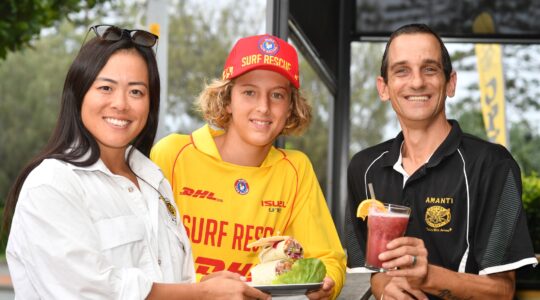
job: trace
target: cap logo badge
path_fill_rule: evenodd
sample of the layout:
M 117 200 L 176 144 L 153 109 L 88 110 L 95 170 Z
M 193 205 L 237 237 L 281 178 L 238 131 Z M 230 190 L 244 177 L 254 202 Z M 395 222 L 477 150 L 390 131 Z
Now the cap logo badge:
M 223 72 L 222 77 L 224 79 L 228 79 L 233 73 L 233 66 L 228 66 L 230 67 L 225 68 Z
M 268 55 L 273 56 L 277 54 L 279 50 L 279 46 L 278 42 L 274 39 L 270 37 L 264 37 L 259 40 L 258 47 L 260 51 L 264 54 Z
M 244 195 L 248 193 L 249 191 L 249 186 L 246 180 L 242 179 L 237 179 L 235 182 L 235 189 L 238 194 Z

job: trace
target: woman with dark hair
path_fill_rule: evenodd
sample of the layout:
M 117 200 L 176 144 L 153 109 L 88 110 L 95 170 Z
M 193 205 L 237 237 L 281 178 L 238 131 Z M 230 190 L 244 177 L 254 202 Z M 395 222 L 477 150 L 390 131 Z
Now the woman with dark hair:
M 222 272 L 196 285 L 190 244 L 183 226 L 179 226 L 179 213 L 174 203 L 171 187 L 157 166 L 147 159 L 158 125 L 160 82 L 153 47 L 157 41 L 157 36 L 142 30 L 128 30 L 108 25 L 98 25 L 91 28 L 97 36 L 84 45 L 70 67 L 65 81 L 60 112 L 53 134 L 45 148 L 22 171 L 9 193 L 5 209 L 4 229 L 11 227 L 6 253 L 12 279 L 17 297 L 23 299 L 73 299 L 77 298 L 94 299 L 228 299 L 265 298 L 266 294 L 246 285 L 237 274 Z

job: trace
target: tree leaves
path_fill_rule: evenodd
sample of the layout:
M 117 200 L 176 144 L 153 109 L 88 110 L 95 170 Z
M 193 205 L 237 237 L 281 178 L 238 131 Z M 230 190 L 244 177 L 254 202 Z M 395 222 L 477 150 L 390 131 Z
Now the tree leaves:
M 198 113 L 194 110 L 193 103 L 198 94 L 202 91 L 205 83 L 213 79 L 220 77 L 229 51 L 236 40 L 240 37 L 262 33 L 256 30 L 257 25 L 264 16 L 264 7 L 248 0 L 237 0 L 209 6 L 206 2 L 190 1 L 179 1 L 174 8 L 175 13 L 170 15 L 169 38 L 168 77 L 168 115 L 168 130 L 188 133 L 203 123 Z
M 105 2 L 108 0 L 92 0 L 88 1 L 70 0 L 3 0 L 0 5 L 0 43 L 0 59 L 4 59 L 8 52 L 18 50 L 27 45 L 39 34 L 42 28 L 50 27 L 67 16 L 70 12 L 77 12 L 94 7 L 96 4 Z
M 63 83 L 68 67 L 75 55 L 74 50 L 69 50 L 66 44 L 66 40 L 78 38 L 73 36 L 73 26 L 66 25 L 60 28 L 60 34 L 47 37 L 36 42 L 33 48 L 26 48 L 15 53 L 8 54 L 6 60 L 0 63 L 0 119 L 0 128 L 2 132 L 0 136 L 0 157 L 2 164 L 0 171 L 0 199 L 2 204 L 8 188 L 24 165 L 28 162 L 29 158 L 37 153 L 43 146 L 49 137 L 55 123 L 61 96 Z

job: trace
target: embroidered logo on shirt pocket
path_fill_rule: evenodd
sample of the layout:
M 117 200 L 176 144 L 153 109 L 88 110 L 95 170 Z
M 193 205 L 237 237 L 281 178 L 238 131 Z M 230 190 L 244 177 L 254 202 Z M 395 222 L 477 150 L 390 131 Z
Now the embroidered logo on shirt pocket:
M 136 216 L 132 215 L 127 216 L 123 216 L 106 219 L 101 220 L 95 223 L 95 225 L 99 235 L 101 243 L 101 250 L 109 249 L 138 241 L 143 240 L 146 232 L 144 223 Z

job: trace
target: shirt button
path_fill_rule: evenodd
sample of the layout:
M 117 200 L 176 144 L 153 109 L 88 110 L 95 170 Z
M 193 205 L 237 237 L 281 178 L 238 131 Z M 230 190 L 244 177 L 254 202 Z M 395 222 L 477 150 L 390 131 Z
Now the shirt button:
M 129 187 L 128 189 L 128 193 L 129 191 L 130 193 L 134 191 L 134 188 L 133 187 Z

